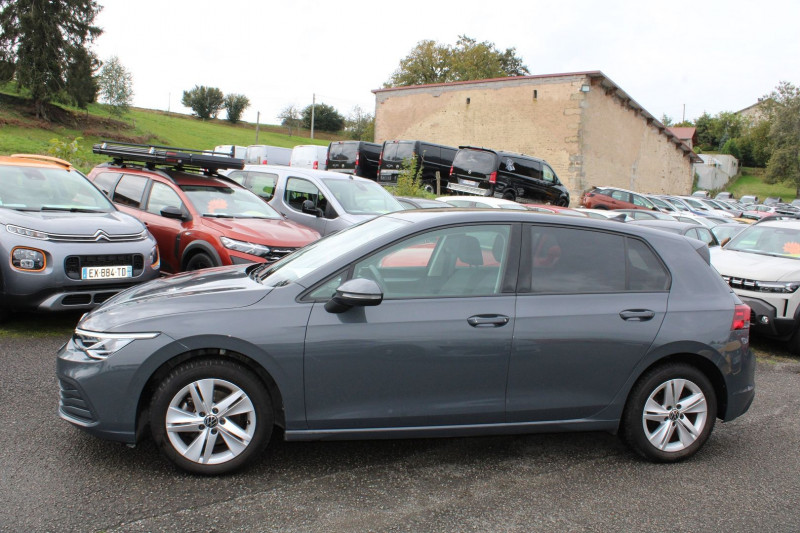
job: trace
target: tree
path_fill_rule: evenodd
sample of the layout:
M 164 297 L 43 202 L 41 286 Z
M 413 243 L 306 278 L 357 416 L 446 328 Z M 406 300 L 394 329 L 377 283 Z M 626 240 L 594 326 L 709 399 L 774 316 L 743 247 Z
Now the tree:
M 182 100 L 182 104 L 187 107 L 192 109 L 195 115 L 202 119 L 216 118 L 219 112 L 224 106 L 224 96 L 221 90 L 214 87 L 198 86 L 196 85 L 193 89 L 183 92 Z
M 332 106 L 322 103 L 314 105 L 314 128 L 321 131 L 334 132 L 340 131 L 344 128 L 345 120 Z M 311 129 L 312 104 L 302 110 L 302 124 L 304 128 Z
M 117 56 L 113 56 L 105 62 L 100 72 L 99 79 L 100 91 L 103 99 L 110 107 L 111 114 L 119 117 L 123 115 L 129 110 L 132 103 L 133 93 L 133 81 L 132 74 L 122 65 Z
M 249 100 L 245 95 L 239 94 L 229 94 L 225 96 L 223 105 L 227 112 L 227 120 L 235 124 L 239 121 L 243 112 L 250 104 Z
M 800 89 L 788 82 L 781 82 L 769 96 L 771 100 L 768 108 L 771 124 L 769 135 L 773 151 L 766 168 L 766 180 L 771 183 L 784 182 L 792 184 L 796 190 L 796 195 L 800 197 Z
M 300 127 L 302 122 L 300 110 L 293 104 L 289 104 L 281 111 L 278 117 L 281 121 L 281 124 L 287 127 L 289 136 L 292 136 L 293 130 Z
M 419 42 L 406 57 L 401 60 L 398 68 L 383 86 L 390 87 L 437 83 L 529 75 L 529 70 L 517 56 L 515 48 L 509 48 L 502 52 L 496 49 L 495 45 L 487 41 L 479 42 L 462 34 L 454 46 L 440 44 L 432 40 L 424 40 Z
M 374 117 L 370 114 L 363 111 L 359 106 L 355 106 L 345 121 L 345 130 L 350 138 L 357 140 L 372 141 L 374 136 Z
M 672 127 L 673 125 L 673 119 L 664 113 L 665 114 L 662 114 L 661 120 L 660 120 L 663 125 L 667 127 Z
M 101 63 L 94 54 L 84 48 L 79 48 L 76 52 L 73 62 L 68 66 L 66 74 L 66 91 L 73 103 L 80 109 L 87 109 L 88 104 L 96 101 L 99 90 L 99 81 L 95 74 Z
M 20 86 L 30 90 L 37 118 L 47 119 L 45 107 L 58 92 L 65 88 L 67 66 L 72 64 L 82 48 L 102 33 L 101 29 L 92 24 L 101 7 L 93 0 L 68 0 L 52 1 L 30 0 L 0 0 L 0 62 L 14 65 L 15 79 Z

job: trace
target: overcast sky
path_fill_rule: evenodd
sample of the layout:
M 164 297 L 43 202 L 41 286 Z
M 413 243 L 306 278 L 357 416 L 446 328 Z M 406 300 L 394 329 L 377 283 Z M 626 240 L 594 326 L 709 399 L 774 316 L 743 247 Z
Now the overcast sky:
M 245 94 L 252 102 L 242 118 L 255 122 L 259 110 L 262 123 L 278 123 L 277 114 L 290 103 L 304 108 L 316 93 L 316 101 L 331 105 L 346 117 L 356 105 L 373 114 L 376 100 L 371 91 L 380 88 L 419 40 L 430 39 L 453 45 L 461 34 L 492 43 L 501 51 L 513 46 L 533 75 L 600 70 L 657 118 L 665 114 L 680 122 L 685 104 L 686 118 L 744 109 L 784 80 L 800 85 L 800 3 L 796 0 L 743 0 L 678 2 L 559 0 L 424 1 L 272 0 L 98 0 L 104 7 L 94 22 L 104 30 L 92 47 L 102 61 L 115 54 L 134 77 L 134 106 L 191 113 L 180 104 L 183 91 L 197 85 L 216 86 L 224 92 Z

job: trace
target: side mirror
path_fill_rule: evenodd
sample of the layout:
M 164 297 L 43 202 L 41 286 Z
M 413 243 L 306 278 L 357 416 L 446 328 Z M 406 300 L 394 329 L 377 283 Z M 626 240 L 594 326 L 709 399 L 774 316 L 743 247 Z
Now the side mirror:
M 338 287 L 334 296 L 325 305 L 325 310 L 331 313 L 342 313 L 353 307 L 362 307 L 379 305 L 382 301 L 383 297 L 383 293 L 378 283 L 371 279 L 359 278 L 348 280 Z
M 305 200 L 301 205 L 301 209 L 303 213 L 310 214 L 314 215 L 320 218 L 323 214 L 322 210 L 316 207 L 313 201 L 309 200 Z
M 160 214 L 166 218 L 176 219 L 181 220 L 187 219 L 183 212 L 179 207 L 173 206 L 167 206 L 161 209 Z

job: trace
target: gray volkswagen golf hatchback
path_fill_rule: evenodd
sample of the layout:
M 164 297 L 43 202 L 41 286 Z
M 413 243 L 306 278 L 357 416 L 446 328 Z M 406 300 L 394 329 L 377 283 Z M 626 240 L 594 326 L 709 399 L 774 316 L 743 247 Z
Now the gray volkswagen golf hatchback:
M 65 161 L 47 156 L 33 155 L 0 156 L 0 251 L 4 258 L 0 263 L 0 319 L 17 310 L 57 311 L 91 309 L 123 289 L 159 276 L 160 261 L 155 240 L 142 223 L 130 216 L 121 212 L 82 174 Z
M 264 449 L 274 433 L 291 440 L 450 436 L 585 430 L 618 432 L 634 450 L 653 461 L 673 462 L 697 453 L 712 432 L 716 419 L 731 420 L 746 412 L 754 396 L 754 359 L 749 347 L 749 311 L 709 264 L 706 244 L 674 234 L 612 222 L 514 211 L 445 209 L 394 212 L 349 228 L 315 242 L 273 264 L 220 267 L 157 280 L 126 291 L 84 317 L 58 356 L 61 418 L 97 436 L 133 444 L 148 431 L 167 457 L 182 469 L 213 475 L 239 468 Z

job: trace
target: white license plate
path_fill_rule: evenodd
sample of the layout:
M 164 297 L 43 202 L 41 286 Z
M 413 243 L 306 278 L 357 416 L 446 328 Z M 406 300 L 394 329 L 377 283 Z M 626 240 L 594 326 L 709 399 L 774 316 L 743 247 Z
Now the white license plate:
M 82 267 L 82 279 L 113 279 L 128 278 L 132 277 L 132 266 L 112 266 L 108 267 Z
M 473 187 L 477 187 L 478 183 L 477 182 L 472 180 L 460 179 L 459 182 L 461 184 Z

